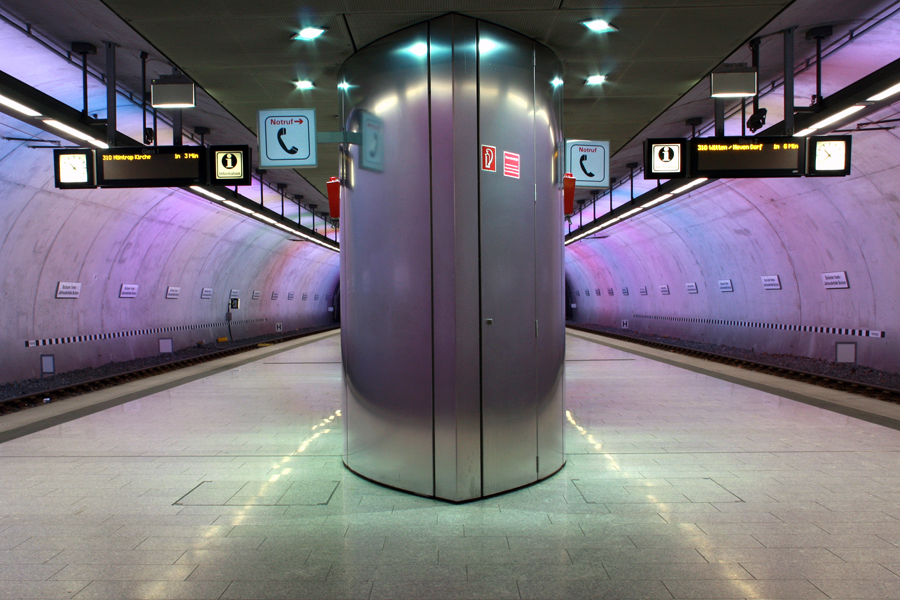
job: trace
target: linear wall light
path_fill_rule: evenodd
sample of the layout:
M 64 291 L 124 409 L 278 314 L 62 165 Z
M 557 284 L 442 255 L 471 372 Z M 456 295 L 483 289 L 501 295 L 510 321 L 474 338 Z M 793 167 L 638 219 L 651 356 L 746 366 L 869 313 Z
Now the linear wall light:
M 803 137 L 827 126 L 842 120 L 861 110 L 862 110 L 868 107 L 864 105 L 854 105 L 835 114 L 799 132 L 794 134 L 797 137 Z
M 41 113 L 38 112 L 20 103 L 1 95 L 0 96 L 0 104 L 12 109 L 20 113 L 30 117 L 42 117 Z
M 72 137 L 88 142 L 102 149 L 106 149 L 109 148 L 108 144 L 97 139 L 72 127 L 53 119 L 46 119 L 42 121 L 45 125 L 47 125 L 65 133 Z

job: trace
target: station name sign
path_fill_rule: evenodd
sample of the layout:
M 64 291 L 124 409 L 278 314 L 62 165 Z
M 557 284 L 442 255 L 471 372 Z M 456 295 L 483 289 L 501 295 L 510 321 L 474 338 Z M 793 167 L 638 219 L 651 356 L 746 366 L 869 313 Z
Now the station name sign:
M 95 188 L 185 187 L 199 185 L 250 185 L 251 157 L 249 145 L 239 146 L 186 146 L 122 147 L 103 149 L 54 149 L 56 188 Z
M 645 179 L 675 179 L 693 177 L 720 178 L 747 178 L 825 176 L 844 176 L 850 173 L 851 136 L 796 137 L 792 136 L 750 137 L 733 136 L 684 139 L 673 138 L 645 140 L 644 173 Z

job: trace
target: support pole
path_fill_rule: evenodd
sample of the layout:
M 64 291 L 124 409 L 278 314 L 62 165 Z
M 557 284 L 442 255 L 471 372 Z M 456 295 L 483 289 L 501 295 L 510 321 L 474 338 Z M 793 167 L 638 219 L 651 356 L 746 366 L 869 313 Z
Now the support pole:
M 106 49 L 106 73 L 107 95 L 107 144 L 111 147 L 116 147 L 117 120 L 116 79 L 116 49 L 118 44 L 108 41 L 104 41 Z
M 795 28 L 790 28 L 785 30 L 783 34 L 784 44 L 784 135 L 789 136 L 794 135 L 794 34 Z

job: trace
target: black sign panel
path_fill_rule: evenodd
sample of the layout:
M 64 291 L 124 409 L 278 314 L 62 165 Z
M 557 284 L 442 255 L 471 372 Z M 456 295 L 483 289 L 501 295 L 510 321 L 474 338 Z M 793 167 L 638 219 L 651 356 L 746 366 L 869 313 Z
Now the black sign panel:
M 807 175 L 812 176 L 846 176 L 850 174 L 851 164 L 851 155 L 852 135 L 836 136 L 817 136 L 808 138 Z
M 211 146 L 208 150 L 209 164 L 208 169 L 210 185 L 237 186 L 243 186 L 250 185 L 252 168 L 250 147 L 246 145 L 232 145 L 228 146 Z
M 205 185 L 207 180 L 207 148 L 195 146 L 159 146 L 157 147 L 129 147 L 111 148 L 97 151 L 97 186 L 111 188 L 149 187 L 181 187 L 195 185 Z
M 799 177 L 805 173 L 806 139 L 802 137 L 760 137 L 756 138 L 736 137 L 709 137 L 690 139 L 691 169 L 691 177 L 726 178 Z
M 687 140 L 680 138 L 664 138 L 660 139 L 647 139 L 644 143 L 644 179 L 678 179 L 687 177 L 687 167 L 688 163 L 686 150 Z

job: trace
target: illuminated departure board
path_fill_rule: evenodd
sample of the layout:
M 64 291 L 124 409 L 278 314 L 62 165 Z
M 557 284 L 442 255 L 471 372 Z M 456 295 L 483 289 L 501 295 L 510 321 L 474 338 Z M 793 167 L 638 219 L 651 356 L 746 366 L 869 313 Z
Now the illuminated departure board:
M 101 187 L 114 188 L 131 187 L 176 187 L 205 184 L 207 180 L 207 155 L 205 147 L 187 146 L 161 146 L 157 147 L 136 147 L 112 148 L 96 151 L 97 186 Z
M 805 174 L 806 139 L 801 137 L 760 137 L 756 138 L 736 137 L 709 138 L 694 138 L 690 140 L 691 168 L 691 176 L 712 178 L 767 177 L 798 177 Z

